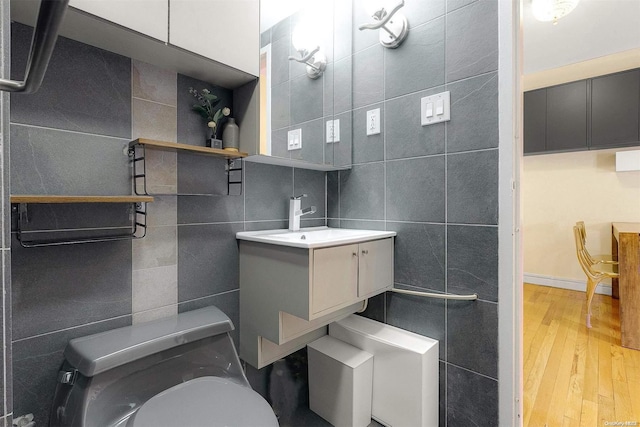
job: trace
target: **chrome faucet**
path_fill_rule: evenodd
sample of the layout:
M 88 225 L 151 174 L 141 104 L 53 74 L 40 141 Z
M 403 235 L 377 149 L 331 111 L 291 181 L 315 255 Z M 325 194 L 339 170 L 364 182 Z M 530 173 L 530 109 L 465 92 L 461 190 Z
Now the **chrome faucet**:
M 312 214 L 316 212 L 316 207 L 312 206 L 301 210 L 301 197 L 307 197 L 307 194 L 301 194 L 303 195 L 291 197 L 290 201 L 289 218 L 289 231 L 300 231 L 300 217 L 308 214 Z

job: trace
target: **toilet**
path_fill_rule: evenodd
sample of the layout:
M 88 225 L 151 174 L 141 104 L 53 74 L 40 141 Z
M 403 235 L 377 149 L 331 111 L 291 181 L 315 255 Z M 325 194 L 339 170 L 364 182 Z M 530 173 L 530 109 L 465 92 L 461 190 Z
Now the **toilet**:
M 230 319 L 216 307 L 207 307 L 157 321 L 134 325 L 71 340 L 64 351 L 65 360 L 60 370 L 50 421 L 50 426 L 105 427 L 221 426 L 278 426 L 278 421 L 269 404 L 256 392 L 252 390 L 243 371 L 234 345 L 229 332 L 235 329 Z

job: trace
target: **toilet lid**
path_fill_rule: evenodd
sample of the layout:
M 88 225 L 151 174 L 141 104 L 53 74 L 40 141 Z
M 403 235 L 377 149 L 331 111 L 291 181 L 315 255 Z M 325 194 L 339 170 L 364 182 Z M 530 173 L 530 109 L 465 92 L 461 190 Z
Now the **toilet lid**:
M 270 426 L 277 427 L 278 423 L 271 407 L 261 396 L 250 388 L 216 377 L 201 377 L 177 385 L 155 396 L 142 405 L 127 424 L 127 427 L 168 427 L 183 426 L 196 427 L 205 426 L 209 427 L 218 426 Z

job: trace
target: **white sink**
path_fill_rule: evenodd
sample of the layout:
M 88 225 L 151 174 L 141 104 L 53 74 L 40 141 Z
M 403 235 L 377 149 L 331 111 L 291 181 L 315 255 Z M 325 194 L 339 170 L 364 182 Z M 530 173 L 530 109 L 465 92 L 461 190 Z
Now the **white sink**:
M 293 232 L 286 229 L 268 230 L 236 233 L 236 238 L 240 240 L 245 240 L 276 245 L 303 248 L 315 248 L 326 247 L 356 243 L 396 236 L 396 232 L 389 231 L 364 230 L 320 227 L 313 227 L 309 228 L 302 228 L 298 231 Z

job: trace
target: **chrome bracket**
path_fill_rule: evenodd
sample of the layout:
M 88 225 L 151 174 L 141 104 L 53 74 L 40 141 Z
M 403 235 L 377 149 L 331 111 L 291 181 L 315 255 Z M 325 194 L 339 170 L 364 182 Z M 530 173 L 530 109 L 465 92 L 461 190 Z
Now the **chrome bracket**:
M 75 369 L 71 371 L 59 371 L 58 376 L 58 382 L 62 384 L 70 385 L 74 384 L 76 380 L 78 375 L 78 371 Z

